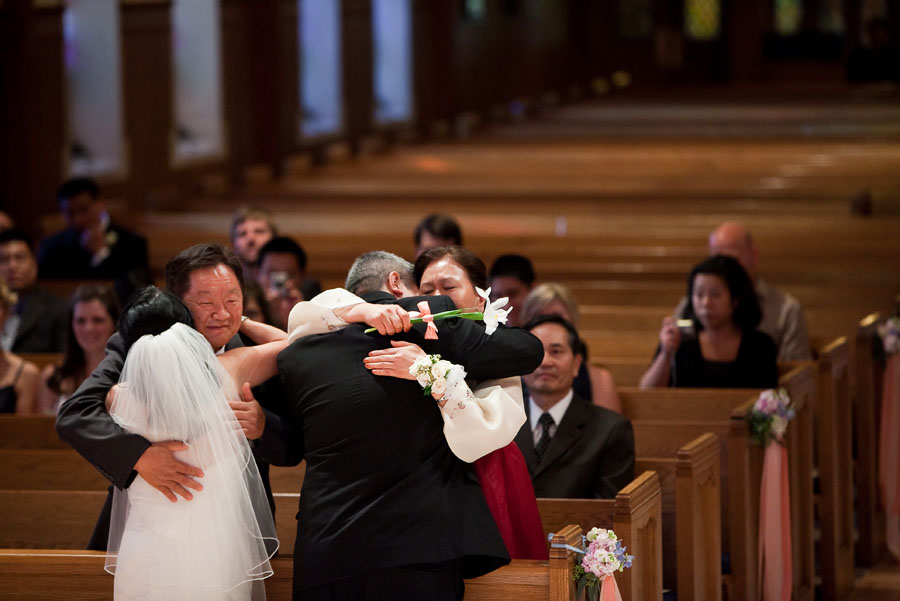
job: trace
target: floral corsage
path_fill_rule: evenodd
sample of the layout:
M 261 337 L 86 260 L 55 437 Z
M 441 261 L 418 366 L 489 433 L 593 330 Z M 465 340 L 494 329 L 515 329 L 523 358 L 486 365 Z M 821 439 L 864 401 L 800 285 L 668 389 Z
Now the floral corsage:
M 416 360 L 409 368 L 410 375 L 414 376 L 423 389 L 423 395 L 433 395 L 438 401 L 449 400 L 455 400 L 464 407 L 464 401 L 468 387 L 465 383 L 466 372 L 463 367 L 442 359 L 439 354 L 431 354 Z
M 784 388 L 763 390 L 747 416 L 753 440 L 762 447 L 766 447 L 773 440 L 781 444 L 788 424 L 796 415 L 787 392 Z

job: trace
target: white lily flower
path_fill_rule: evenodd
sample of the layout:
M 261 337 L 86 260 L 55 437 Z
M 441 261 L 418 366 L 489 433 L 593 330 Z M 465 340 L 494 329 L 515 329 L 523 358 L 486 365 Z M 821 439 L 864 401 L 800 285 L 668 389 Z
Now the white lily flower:
M 490 298 L 491 287 L 485 291 L 476 286 L 476 293 L 485 300 L 485 308 L 483 312 L 483 319 L 486 325 L 486 332 L 489 336 L 495 331 L 499 323 L 507 323 L 508 317 L 513 308 L 503 309 L 508 303 L 508 297 L 503 297 L 491 303 Z

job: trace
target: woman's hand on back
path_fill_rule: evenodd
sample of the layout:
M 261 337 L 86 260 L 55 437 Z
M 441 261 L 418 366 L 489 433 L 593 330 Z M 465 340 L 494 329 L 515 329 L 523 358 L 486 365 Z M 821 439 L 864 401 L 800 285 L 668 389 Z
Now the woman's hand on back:
M 409 374 L 409 367 L 417 360 L 427 355 L 417 344 L 401 341 L 391 341 L 392 348 L 375 350 L 370 352 L 368 357 L 364 358 L 364 364 L 374 375 L 395 377 L 403 379 L 416 380 L 415 376 Z

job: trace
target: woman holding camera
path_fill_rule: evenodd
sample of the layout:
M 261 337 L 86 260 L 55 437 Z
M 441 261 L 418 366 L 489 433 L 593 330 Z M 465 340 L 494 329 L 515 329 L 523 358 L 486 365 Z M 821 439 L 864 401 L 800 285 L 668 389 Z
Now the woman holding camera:
M 761 319 L 761 311 L 751 280 L 736 259 L 722 255 L 716 255 L 708 258 L 693 268 L 688 279 L 686 318 L 690 319 L 692 327 L 683 332 L 672 317 L 665 317 L 659 335 L 660 345 L 654 360 L 641 379 L 641 387 L 772 388 L 777 385 L 776 346 L 770 337 L 756 329 Z

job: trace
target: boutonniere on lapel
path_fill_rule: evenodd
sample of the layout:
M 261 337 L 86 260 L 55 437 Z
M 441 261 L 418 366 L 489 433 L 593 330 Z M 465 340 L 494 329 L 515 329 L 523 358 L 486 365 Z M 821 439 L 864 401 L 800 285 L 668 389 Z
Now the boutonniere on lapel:
M 117 242 L 119 238 L 118 233 L 111 230 L 106 232 L 104 240 L 105 240 L 105 245 L 109 247 L 114 246 Z

